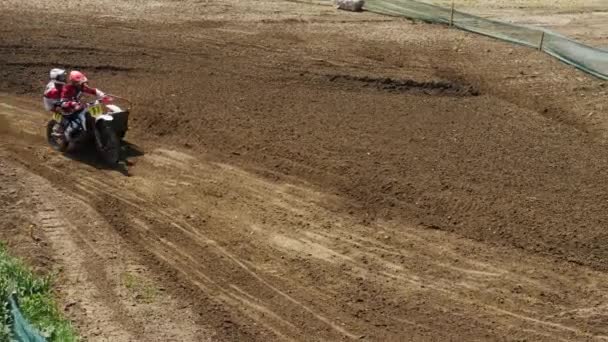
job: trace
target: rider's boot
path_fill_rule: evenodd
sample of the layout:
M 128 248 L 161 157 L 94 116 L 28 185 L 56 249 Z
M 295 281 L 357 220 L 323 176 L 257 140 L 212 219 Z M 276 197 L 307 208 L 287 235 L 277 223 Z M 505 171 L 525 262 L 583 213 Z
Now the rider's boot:
M 70 141 L 71 139 L 72 132 L 74 131 L 74 127 L 73 127 L 71 122 L 70 122 L 65 126 L 67 126 L 64 131 L 64 138 L 66 141 Z
M 64 134 L 64 129 L 63 124 L 62 122 L 57 124 L 53 127 L 52 136 L 57 137 L 55 138 L 62 137 Z

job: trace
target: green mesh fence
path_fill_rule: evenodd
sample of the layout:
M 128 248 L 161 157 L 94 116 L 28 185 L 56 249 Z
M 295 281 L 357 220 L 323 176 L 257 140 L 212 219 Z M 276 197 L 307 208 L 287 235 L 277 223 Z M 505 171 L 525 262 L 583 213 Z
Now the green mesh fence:
M 608 51 L 588 46 L 568 38 L 555 34 L 545 34 L 542 50 L 551 55 L 569 64 L 573 65 L 586 72 L 603 79 L 608 79 Z
M 430 22 L 449 23 L 450 21 L 450 10 L 441 7 L 414 1 L 404 0 L 366 0 L 364 8 L 369 11 L 381 14 L 386 14 L 398 16 L 403 16 L 414 19 L 418 19 Z
M 452 24 L 456 27 L 468 31 L 531 47 L 538 48 L 566 63 L 574 66 L 588 73 L 603 79 L 608 79 L 608 51 L 591 47 L 549 31 L 540 29 L 514 25 L 484 18 L 457 11 L 452 11 L 451 9 L 412 0 L 366 0 L 365 9 L 371 12 L 388 15 L 405 17 L 435 23 Z
M 491 20 L 460 12 L 454 11 L 453 25 L 461 29 L 508 41 L 531 47 L 539 47 L 542 36 L 542 32 L 535 29 L 513 25 L 497 21 Z

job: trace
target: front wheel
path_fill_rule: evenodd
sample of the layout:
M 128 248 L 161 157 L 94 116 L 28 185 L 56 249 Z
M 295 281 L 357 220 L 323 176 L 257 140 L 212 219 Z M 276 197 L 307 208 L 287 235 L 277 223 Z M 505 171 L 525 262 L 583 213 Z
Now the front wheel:
M 50 120 L 47 124 L 46 133 L 47 140 L 50 146 L 54 149 L 60 152 L 66 152 L 68 145 L 60 123 L 54 120 Z
M 102 123 L 96 131 L 98 135 L 96 139 L 96 143 L 97 149 L 102 156 L 105 162 L 111 165 L 115 165 L 119 162 L 120 154 L 120 140 L 114 131 L 111 126 Z

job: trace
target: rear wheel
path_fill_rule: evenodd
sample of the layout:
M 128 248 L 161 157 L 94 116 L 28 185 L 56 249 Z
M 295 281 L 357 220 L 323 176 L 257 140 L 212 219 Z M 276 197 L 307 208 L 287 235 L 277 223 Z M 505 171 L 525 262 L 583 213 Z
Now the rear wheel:
M 114 131 L 111 126 L 105 124 L 101 124 L 99 128 L 97 129 L 98 137 L 96 141 L 97 148 L 105 162 L 111 165 L 115 165 L 119 162 L 120 156 L 120 140 Z
M 46 134 L 47 140 L 50 146 L 54 149 L 60 152 L 64 152 L 67 150 L 68 144 L 63 134 L 63 130 L 61 128 L 60 123 L 54 120 L 50 120 L 47 124 Z

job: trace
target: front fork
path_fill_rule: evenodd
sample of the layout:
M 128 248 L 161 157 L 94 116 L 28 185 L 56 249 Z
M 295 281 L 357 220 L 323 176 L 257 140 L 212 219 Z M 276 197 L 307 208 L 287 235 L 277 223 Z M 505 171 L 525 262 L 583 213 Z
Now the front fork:
M 86 124 L 86 118 L 84 110 L 79 113 L 75 114 L 77 118 L 73 119 L 66 119 L 62 114 L 58 113 L 54 113 L 53 118 L 56 122 L 60 124 L 61 127 L 64 132 L 64 138 L 69 142 L 73 140 L 71 137 L 72 133 L 76 130 L 81 130 L 85 133 L 87 131 Z

